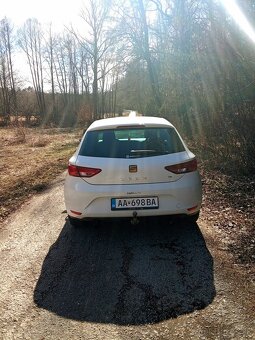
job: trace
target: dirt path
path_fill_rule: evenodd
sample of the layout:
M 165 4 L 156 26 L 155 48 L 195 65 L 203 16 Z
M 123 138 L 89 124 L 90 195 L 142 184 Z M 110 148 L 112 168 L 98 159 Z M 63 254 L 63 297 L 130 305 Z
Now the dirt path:
M 196 226 L 179 223 L 171 224 L 165 220 L 147 220 L 134 227 L 124 221 L 109 222 L 80 230 L 74 230 L 65 219 L 63 199 L 63 176 L 60 176 L 50 189 L 33 197 L 1 225 L 0 234 L 0 339 L 144 339 L 254 339 L 255 333 L 254 285 L 241 272 L 218 242 L 216 233 L 202 218 Z

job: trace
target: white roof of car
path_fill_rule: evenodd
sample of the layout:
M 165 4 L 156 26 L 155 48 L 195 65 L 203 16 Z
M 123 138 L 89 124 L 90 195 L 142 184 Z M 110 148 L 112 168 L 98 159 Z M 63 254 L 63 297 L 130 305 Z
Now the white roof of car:
M 89 126 L 88 130 L 93 130 L 110 129 L 120 127 L 131 126 L 129 127 L 136 126 L 157 127 L 165 126 L 166 127 L 173 127 L 173 125 L 165 119 L 163 118 L 158 117 L 138 116 L 128 116 L 126 117 L 120 117 L 108 118 L 95 121 Z

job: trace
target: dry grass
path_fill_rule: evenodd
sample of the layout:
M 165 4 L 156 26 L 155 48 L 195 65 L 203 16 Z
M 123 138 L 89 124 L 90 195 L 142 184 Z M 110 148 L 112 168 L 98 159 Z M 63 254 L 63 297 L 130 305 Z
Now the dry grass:
M 67 167 L 68 160 L 75 150 L 78 144 L 82 131 L 80 130 L 54 129 L 36 129 L 17 128 L 13 129 L 0 129 L 0 155 L 1 159 L 0 168 L 0 221 L 7 217 L 9 213 L 19 206 L 32 194 L 42 190 L 60 173 Z

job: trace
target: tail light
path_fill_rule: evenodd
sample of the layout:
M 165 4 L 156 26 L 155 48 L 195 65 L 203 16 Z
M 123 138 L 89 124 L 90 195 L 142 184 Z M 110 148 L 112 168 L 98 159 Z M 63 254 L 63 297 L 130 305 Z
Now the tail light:
M 77 166 L 69 164 L 68 167 L 68 172 L 70 176 L 79 177 L 92 177 L 96 175 L 102 171 L 101 169 L 95 168 L 85 167 Z
M 197 170 L 197 161 L 198 160 L 194 159 L 193 160 L 186 162 L 178 164 L 167 166 L 164 168 L 168 171 L 172 172 L 176 174 L 182 174 L 195 171 Z

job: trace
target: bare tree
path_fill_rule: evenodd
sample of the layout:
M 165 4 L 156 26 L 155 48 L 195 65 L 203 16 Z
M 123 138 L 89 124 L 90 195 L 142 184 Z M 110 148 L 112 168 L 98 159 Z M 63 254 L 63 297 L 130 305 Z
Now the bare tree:
M 44 116 L 46 109 L 45 104 L 44 83 L 43 66 L 43 62 L 42 58 L 43 54 L 42 44 L 43 40 L 43 33 L 41 29 L 40 23 L 35 19 L 28 19 L 25 23 L 22 29 L 19 30 L 19 43 L 26 55 L 29 66 L 33 84 L 35 91 L 38 106 L 41 116 Z
M 12 53 L 13 55 L 12 34 L 13 29 L 10 23 L 6 17 L 0 21 L 0 82 L 2 102 L 2 112 L 5 116 L 5 120 L 8 121 L 11 114 L 17 114 L 16 86 L 13 66 Z
M 106 75 L 105 62 L 101 63 L 103 66 L 103 70 L 100 66 L 100 63 L 104 58 L 107 52 L 113 44 L 113 38 L 110 33 L 109 26 L 107 29 L 107 24 L 109 19 L 108 15 L 110 10 L 110 1 L 94 0 L 88 0 L 87 2 L 88 4 L 86 8 L 82 9 L 81 15 L 88 29 L 88 36 L 81 36 L 76 33 L 75 34 L 81 44 L 83 49 L 88 53 L 91 59 L 92 73 L 93 78 L 92 85 L 93 107 L 93 119 L 99 118 L 99 97 L 98 92 L 99 84 L 99 80 Z
M 51 118 L 55 124 L 57 121 L 57 111 L 56 96 L 55 91 L 56 93 L 55 86 L 56 88 L 55 79 L 55 71 L 54 62 L 55 64 L 54 57 L 54 47 L 56 43 L 56 39 L 52 33 L 52 26 L 50 25 L 48 33 L 48 37 L 45 44 L 45 59 L 48 64 L 50 76 L 51 92 L 51 102 L 52 100 L 51 107 Z
M 151 13 L 152 9 L 149 1 L 143 0 L 131 0 L 127 3 L 125 2 L 119 6 L 119 10 L 118 11 L 120 16 L 119 29 L 124 37 L 128 40 L 131 47 L 133 58 L 142 62 L 145 62 L 149 78 L 149 82 L 151 87 L 151 98 L 153 98 L 154 104 L 159 110 L 162 104 L 158 75 L 156 68 L 156 54 L 154 50 L 152 33 L 149 21 L 149 13 Z

